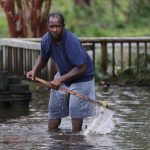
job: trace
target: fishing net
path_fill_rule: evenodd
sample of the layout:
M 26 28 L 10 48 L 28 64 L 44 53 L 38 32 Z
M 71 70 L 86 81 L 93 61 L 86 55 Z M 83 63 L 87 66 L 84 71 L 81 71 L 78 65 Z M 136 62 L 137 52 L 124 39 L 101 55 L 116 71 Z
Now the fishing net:
M 103 107 L 97 107 L 96 110 L 96 115 L 92 118 L 92 122 L 90 124 L 84 132 L 85 135 L 94 134 L 103 134 L 110 133 L 112 130 L 114 126 L 113 119 L 113 113 L 114 113 L 113 111 Z

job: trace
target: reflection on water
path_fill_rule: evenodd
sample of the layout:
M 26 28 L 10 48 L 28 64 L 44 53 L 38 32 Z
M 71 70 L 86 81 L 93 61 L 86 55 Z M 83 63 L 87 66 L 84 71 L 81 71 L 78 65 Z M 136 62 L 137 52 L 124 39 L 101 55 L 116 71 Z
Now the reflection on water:
M 141 150 L 146 149 L 150 149 L 150 116 L 150 87 L 128 87 L 110 86 L 109 91 L 102 92 L 101 88 L 97 86 L 97 98 L 107 100 L 115 109 L 114 115 L 113 119 L 114 119 L 115 126 L 112 132 L 108 134 L 102 135 L 95 135 L 85 136 L 82 132 L 77 134 L 71 132 L 71 122 L 69 117 L 64 118 L 60 127 L 60 131 L 51 133 L 47 131 L 47 106 L 49 94 L 48 90 L 43 88 L 41 94 L 38 90 L 37 94 L 33 94 L 34 98 L 31 105 L 30 110 L 28 115 L 6 120 L 5 121 L 1 120 L 0 127 L 0 149 L 11 150 L 29 149 L 36 150 L 67 149 L 80 149 L 87 150 L 91 149 L 96 150 L 117 150 L 124 149 L 122 150 L 135 149 Z M 89 119 L 85 119 L 83 127 L 83 132 L 85 129 L 85 127 L 89 125 Z M 46 94 L 42 94 L 46 92 Z

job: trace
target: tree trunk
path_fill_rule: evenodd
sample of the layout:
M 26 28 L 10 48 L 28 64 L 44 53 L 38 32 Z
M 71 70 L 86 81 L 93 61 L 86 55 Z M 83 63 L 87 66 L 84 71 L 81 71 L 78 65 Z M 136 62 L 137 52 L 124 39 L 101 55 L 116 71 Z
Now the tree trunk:
M 47 25 L 47 19 L 50 9 L 52 0 L 32 0 L 28 1 L 24 0 L 0 0 L 0 3 L 6 15 L 7 19 L 10 36 L 11 37 L 41 37 L 47 30 L 46 23 Z
M 6 15 L 8 24 L 9 32 L 11 37 L 17 37 L 16 23 L 15 18 L 16 20 L 15 16 L 14 1 L 10 0 L 1 0 L 0 3 Z

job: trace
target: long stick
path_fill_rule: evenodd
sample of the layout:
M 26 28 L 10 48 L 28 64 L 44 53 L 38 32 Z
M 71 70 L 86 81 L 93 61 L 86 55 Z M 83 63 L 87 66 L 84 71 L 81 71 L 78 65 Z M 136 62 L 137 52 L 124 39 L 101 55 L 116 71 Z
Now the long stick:
M 112 110 L 112 108 L 105 103 L 101 101 L 96 101 L 98 100 L 92 99 L 90 98 L 79 94 L 73 91 L 68 89 L 69 88 L 59 87 L 59 90 L 63 91 L 76 96 L 84 100 L 88 101 L 97 105 L 102 106 L 108 109 Z M 44 84 L 45 85 L 47 85 L 50 89 L 51 87 L 51 83 L 47 81 L 37 77 L 35 77 L 35 80 Z

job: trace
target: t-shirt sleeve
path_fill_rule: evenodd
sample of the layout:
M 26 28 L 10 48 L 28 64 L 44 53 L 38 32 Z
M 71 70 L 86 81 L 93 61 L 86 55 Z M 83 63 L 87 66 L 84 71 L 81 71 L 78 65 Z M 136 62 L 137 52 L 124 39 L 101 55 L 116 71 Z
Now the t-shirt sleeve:
M 42 39 L 41 44 L 41 49 L 40 54 L 42 58 L 43 59 L 48 60 L 50 57 L 50 43 L 44 39 Z
M 69 43 L 68 41 L 66 49 L 67 49 L 67 56 L 69 60 L 73 66 L 77 66 L 77 67 L 83 64 L 87 64 L 87 58 L 86 60 L 85 50 L 81 44 L 79 40 L 75 40 L 75 41 Z

